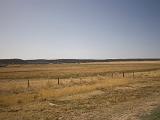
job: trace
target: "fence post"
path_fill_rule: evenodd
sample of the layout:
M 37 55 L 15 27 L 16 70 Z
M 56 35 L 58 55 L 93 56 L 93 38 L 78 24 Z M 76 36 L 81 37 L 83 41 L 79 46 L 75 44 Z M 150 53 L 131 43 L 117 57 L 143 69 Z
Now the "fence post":
M 133 79 L 134 77 L 134 71 L 133 73 Z
M 124 75 L 124 71 L 123 74 L 123 79 L 125 76 Z
M 60 82 L 59 81 L 59 76 L 58 79 L 58 86 Z
M 113 77 L 113 72 L 112 74 L 112 79 Z
M 30 86 L 30 81 L 28 79 L 28 89 Z

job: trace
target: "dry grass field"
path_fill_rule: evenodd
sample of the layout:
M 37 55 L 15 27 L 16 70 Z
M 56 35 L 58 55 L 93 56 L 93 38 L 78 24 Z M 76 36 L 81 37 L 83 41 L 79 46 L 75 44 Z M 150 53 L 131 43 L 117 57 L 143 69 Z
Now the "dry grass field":
M 143 120 L 147 115 L 152 114 L 155 109 L 159 109 L 160 105 L 160 62 L 149 62 L 146 61 L 142 62 L 118 62 L 102 63 L 68 64 L 42 64 L 10 65 L 6 67 L 0 67 L 0 120 L 139 120 Z M 59 85 L 58 82 L 58 77 L 59 79 Z

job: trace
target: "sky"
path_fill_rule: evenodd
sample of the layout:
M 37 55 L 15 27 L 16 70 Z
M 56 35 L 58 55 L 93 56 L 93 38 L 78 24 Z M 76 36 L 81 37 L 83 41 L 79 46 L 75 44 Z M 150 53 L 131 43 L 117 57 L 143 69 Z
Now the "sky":
M 88 59 L 131 58 L 160 58 L 160 0 L 0 0 L 0 59 L 16 58 L 25 59 Z

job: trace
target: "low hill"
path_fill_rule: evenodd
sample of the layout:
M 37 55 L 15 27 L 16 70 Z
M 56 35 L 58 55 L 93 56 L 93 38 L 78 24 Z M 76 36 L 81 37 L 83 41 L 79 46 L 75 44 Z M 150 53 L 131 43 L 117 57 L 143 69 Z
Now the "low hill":
M 111 62 L 126 61 L 160 61 L 160 59 L 156 58 L 158 59 L 154 58 L 156 59 L 57 59 L 53 60 L 41 59 L 30 60 L 14 59 L 0 59 L 0 67 L 3 66 L 10 64 L 55 64 L 70 63 L 81 63 L 96 62 Z

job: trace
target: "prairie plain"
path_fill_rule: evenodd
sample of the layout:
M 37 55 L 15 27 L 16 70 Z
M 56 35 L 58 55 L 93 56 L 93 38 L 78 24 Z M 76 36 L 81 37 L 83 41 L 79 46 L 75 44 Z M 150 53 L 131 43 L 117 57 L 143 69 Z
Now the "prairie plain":
M 160 61 L 150 61 L 136 62 L 132 62 L 112 62 L 100 63 L 70 64 L 25 64 L 9 65 L 6 67 L 0 67 L 0 119 L 3 120 L 143 120 L 147 115 L 152 114 L 154 110 L 160 109 Z M 156 120 L 159 120 L 158 115 Z

